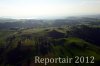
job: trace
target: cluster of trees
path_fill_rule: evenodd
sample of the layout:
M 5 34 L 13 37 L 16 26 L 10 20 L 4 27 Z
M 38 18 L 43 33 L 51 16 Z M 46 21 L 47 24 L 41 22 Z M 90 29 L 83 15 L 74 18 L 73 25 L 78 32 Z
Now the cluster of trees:
M 88 25 L 79 25 L 81 26 L 74 27 L 73 26 L 72 31 L 69 32 L 69 35 L 73 37 L 77 37 L 87 41 L 98 46 L 100 46 L 100 39 L 99 41 L 100 37 L 100 27 L 96 27 L 95 25 L 95 27 Z

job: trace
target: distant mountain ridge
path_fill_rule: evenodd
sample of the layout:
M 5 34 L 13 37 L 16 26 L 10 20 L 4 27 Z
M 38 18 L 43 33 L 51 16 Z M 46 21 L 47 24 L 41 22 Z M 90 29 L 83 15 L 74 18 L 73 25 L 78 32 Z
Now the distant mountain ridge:
M 82 16 L 70 17 L 63 19 L 50 19 L 52 20 L 44 19 L 18 19 L 4 18 L 0 18 L 0 29 L 5 28 L 5 29 L 8 28 L 8 29 L 11 28 L 17 28 L 15 27 L 22 28 L 28 28 L 39 27 L 43 26 L 41 27 L 46 27 L 50 26 L 53 27 L 51 26 L 56 27 L 67 25 L 73 25 L 84 24 L 88 24 L 93 23 L 93 24 L 97 22 L 98 21 L 100 21 L 100 15 L 94 15 L 92 16 Z

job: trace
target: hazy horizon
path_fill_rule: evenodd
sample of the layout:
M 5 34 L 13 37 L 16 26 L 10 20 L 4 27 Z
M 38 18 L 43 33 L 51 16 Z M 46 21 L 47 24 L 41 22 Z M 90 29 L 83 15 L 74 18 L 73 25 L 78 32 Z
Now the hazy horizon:
M 45 18 L 43 19 L 48 18 L 48 19 L 55 18 L 61 18 L 69 16 L 85 15 L 87 15 L 100 14 L 100 0 L 0 0 L 0 17 L 14 18 L 18 18 L 16 19 L 21 18 L 19 19 L 25 18 L 23 19 L 30 18 L 43 18 L 41 19 Z

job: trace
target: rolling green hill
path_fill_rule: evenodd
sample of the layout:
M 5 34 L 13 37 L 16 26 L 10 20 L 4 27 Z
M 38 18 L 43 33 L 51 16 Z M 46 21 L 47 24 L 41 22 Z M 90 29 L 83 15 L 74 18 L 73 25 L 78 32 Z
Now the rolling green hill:
M 95 63 L 81 63 L 78 64 L 74 63 L 74 61 L 70 64 L 49 64 L 46 66 L 68 66 L 66 65 L 71 66 L 97 66 L 99 64 L 100 66 L 100 54 L 99 50 L 100 52 L 100 47 L 78 36 L 75 35 L 77 34 L 75 30 L 75 29 L 64 27 L 65 28 L 35 28 L 20 30 L 21 31 L 7 32 L 3 33 L 3 32 L 4 31 L 0 32 L 1 40 L 2 38 L 2 37 L 6 36 L 5 40 L 4 38 L 3 40 L 2 47 L 0 46 L 1 51 L 0 52 L 0 66 L 31 66 L 44 66 L 44 64 L 35 64 L 34 61 L 34 57 L 37 56 L 43 57 L 46 58 L 46 57 L 51 58 L 61 57 L 63 58 L 67 56 L 74 58 L 76 56 L 82 57 L 81 56 L 85 57 L 89 57 L 94 56 L 95 59 L 94 60 Z M 88 33 L 91 33 L 87 31 L 87 34 L 92 35 Z M 86 37 L 86 34 L 85 36 L 83 32 L 84 37 Z M 90 58 L 89 62 L 92 60 Z M 78 32 L 81 32 L 81 28 L 80 31 Z M 82 29 L 83 31 L 83 28 Z M 84 30 L 85 32 L 85 29 Z M 3 47 L 5 48 L 2 48 Z

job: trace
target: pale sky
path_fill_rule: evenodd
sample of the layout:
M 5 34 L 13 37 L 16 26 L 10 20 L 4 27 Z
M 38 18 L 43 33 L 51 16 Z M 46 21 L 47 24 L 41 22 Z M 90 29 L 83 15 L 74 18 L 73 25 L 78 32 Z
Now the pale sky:
M 19 18 L 57 18 L 69 16 L 78 15 L 87 15 L 96 14 L 100 14 L 100 0 L 0 0 L 0 17 L 4 17 Z

